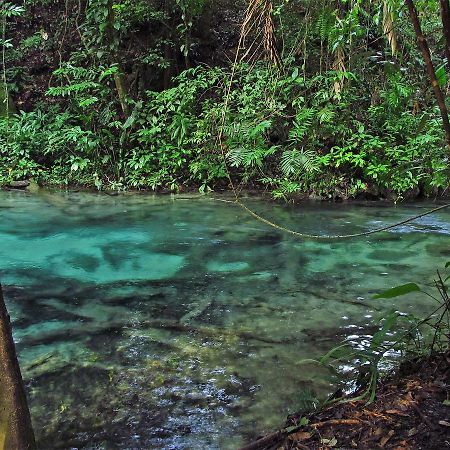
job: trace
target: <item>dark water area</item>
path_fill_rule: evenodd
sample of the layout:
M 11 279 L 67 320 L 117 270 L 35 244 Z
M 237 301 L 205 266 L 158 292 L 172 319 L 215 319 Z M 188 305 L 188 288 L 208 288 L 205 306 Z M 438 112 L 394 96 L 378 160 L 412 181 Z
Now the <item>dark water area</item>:
M 413 295 L 391 300 L 372 300 L 373 293 L 410 281 L 427 282 L 450 258 L 450 212 L 445 210 L 390 231 L 363 238 L 339 241 L 317 241 L 297 239 L 261 224 L 235 206 L 203 198 L 193 199 L 141 195 L 112 197 L 85 193 L 42 193 L 0 192 L 0 276 L 14 328 L 14 334 L 40 449 L 233 449 L 262 432 L 282 425 L 286 416 L 298 409 L 302 392 L 310 390 L 323 397 L 331 393 L 337 380 L 319 365 L 300 363 L 303 358 L 316 358 L 344 340 L 357 341 L 366 338 L 383 314 L 392 309 L 421 316 L 433 307 L 425 297 Z M 433 205 L 329 204 L 286 206 L 252 199 L 248 203 L 265 216 L 299 231 L 318 234 L 353 233 L 379 227 L 424 211 Z

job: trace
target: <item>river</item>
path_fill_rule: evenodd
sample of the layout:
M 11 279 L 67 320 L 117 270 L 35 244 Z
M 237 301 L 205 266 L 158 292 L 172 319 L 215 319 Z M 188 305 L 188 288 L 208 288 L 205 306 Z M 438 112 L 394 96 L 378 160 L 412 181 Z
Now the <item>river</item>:
M 304 358 L 316 358 L 343 341 L 362 342 L 386 312 L 392 309 L 422 316 L 433 306 L 423 295 L 412 295 L 390 300 L 372 300 L 372 296 L 381 290 L 412 281 L 424 284 L 450 259 L 450 210 L 445 210 L 386 232 L 352 240 L 320 241 L 298 239 L 256 221 L 237 206 L 201 197 L 134 195 L 109 196 L 82 192 L 42 192 L 38 194 L 0 191 L 0 276 L 14 329 L 14 334 L 40 449 L 232 449 L 283 423 L 286 416 L 300 408 L 305 395 L 328 396 L 337 384 L 333 374 L 313 363 L 301 363 Z M 396 206 L 380 203 L 278 205 L 258 199 L 249 199 L 247 203 L 266 217 L 299 231 L 318 234 L 344 234 L 368 230 L 418 214 L 434 205 L 425 203 Z

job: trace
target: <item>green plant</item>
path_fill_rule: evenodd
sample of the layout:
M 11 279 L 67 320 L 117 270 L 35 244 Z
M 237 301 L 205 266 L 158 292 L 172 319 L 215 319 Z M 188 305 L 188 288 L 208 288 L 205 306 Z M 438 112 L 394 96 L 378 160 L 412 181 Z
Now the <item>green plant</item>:
M 316 362 L 327 367 L 335 373 L 339 373 L 339 368 L 344 363 L 354 365 L 359 374 L 354 390 L 361 392 L 357 399 L 366 399 L 369 403 L 374 400 L 376 392 L 377 382 L 383 367 L 389 366 L 388 361 L 392 360 L 393 355 L 397 357 L 408 358 L 419 356 L 424 356 L 437 352 L 449 351 L 450 345 L 450 308 L 449 285 L 450 275 L 443 275 L 438 271 L 434 286 L 438 295 L 423 290 L 415 283 L 409 283 L 395 287 L 376 295 L 373 299 L 390 299 L 413 293 L 422 293 L 437 303 L 432 312 L 424 318 L 418 318 L 412 314 L 403 314 L 395 310 L 391 311 L 381 319 L 379 330 L 369 339 L 357 342 L 350 342 L 346 341 L 331 350 Z M 450 267 L 450 261 L 445 266 L 446 272 Z

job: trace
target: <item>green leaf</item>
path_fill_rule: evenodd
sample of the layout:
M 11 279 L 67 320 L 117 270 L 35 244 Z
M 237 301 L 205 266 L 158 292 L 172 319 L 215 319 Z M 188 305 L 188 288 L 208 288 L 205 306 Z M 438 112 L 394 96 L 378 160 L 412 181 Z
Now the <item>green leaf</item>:
M 446 263 L 445 268 L 446 268 L 450 267 L 450 261 Z
M 299 425 L 301 426 L 305 426 L 309 424 L 309 419 L 308 419 L 305 417 L 301 417 L 300 422 L 299 420 Z
M 436 76 L 439 86 L 442 87 L 446 85 L 447 83 L 447 76 L 445 68 L 445 66 L 443 63 L 436 71 Z
M 130 127 L 134 124 L 135 120 L 135 117 L 132 115 L 130 115 L 127 119 L 123 126 L 124 129 L 126 129 Z
M 374 299 L 391 298 L 392 298 L 404 295 L 413 292 L 421 292 L 420 288 L 417 284 L 413 283 L 408 283 L 403 285 L 392 288 L 374 296 L 373 297 Z
M 388 333 L 392 330 L 396 323 L 398 319 L 399 315 L 398 313 L 394 311 L 389 314 L 385 319 L 383 325 L 380 330 L 376 332 L 373 336 L 370 346 L 370 349 L 377 350 L 380 345 L 386 337 Z

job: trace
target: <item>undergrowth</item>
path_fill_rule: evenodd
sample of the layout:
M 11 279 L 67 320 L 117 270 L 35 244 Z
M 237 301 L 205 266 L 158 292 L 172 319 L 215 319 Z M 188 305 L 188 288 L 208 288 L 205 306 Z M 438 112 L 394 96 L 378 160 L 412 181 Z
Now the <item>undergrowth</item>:
M 16 179 L 33 178 L 42 183 L 62 185 L 73 184 L 117 189 L 168 188 L 176 192 L 193 186 L 204 192 L 227 184 L 227 168 L 238 185 L 260 187 L 271 191 L 274 198 L 289 199 L 297 195 L 313 193 L 328 198 L 349 198 L 364 193 L 402 197 L 414 190 L 429 194 L 445 190 L 449 181 L 448 160 L 436 111 L 429 108 L 418 112 L 414 110 L 414 87 L 398 73 L 389 77 L 384 90 L 380 92 L 380 103 L 371 103 L 364 81 L 349 73 L 353 83 L 338 95 L 335 91 L 336 71 L 331 71 L 305 79 L 295 67 L 284 75 L 267 63 L 259 63 L 255 68 L 242 64 L 236 67 L 223 122 L 223 116 L 230 77 L 230 69 L 199 67 L 184 71 L 174 81 L 174 87 L 161 91 L 146 91 L 145 98 L 135 101 L 129 100 L 131 113 L 124 118 L 111 88 L 118 66 L 86 68 L 67 63 L 54 72 L 54 85 L 47 90 L 48 99 L 54 101 L 32 112 L 23 112 L 0 121 L 0 184 L 6 184 Z M 223 124 L 223 143 L 218 142 L 219 131 Z

